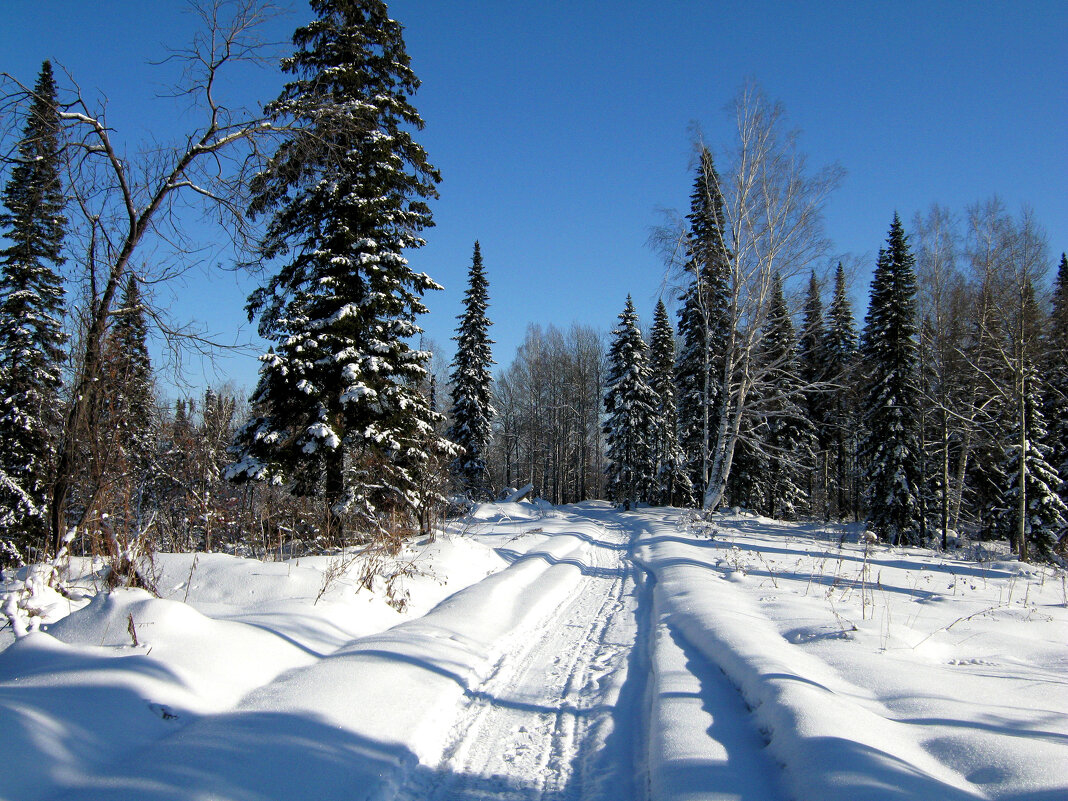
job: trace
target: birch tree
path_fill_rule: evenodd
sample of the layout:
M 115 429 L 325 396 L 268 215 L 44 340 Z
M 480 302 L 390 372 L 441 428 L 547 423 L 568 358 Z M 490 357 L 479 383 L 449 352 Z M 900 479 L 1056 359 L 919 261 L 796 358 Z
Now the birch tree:
M 1035 388 L 1034 366 L 1040 362 L 1040 319 L 1034 308 L 1034 287 L 1041 283 L 1049 267 L 1047 240 L 1030 210 L 1025 208 L 1016 216 L 1010 215 L 997 197 L 969 207 L 967 249 L 972 277 L 979 287 L 979 301 L 976 305 L 976 341 L 968 360 L 984 402 L 986 435 L 1003 457 L 1002 469 L 1010 466 L 1015 475 L 991 477 L 1002 487 L 1002 496 L 989 498 L 984 516 L 1008 521 L 1006 533 L 1023 562 L 1031 557 L 1029 537 L 1032 533 L 1029 490 L 1034 477 L 1028 473 L 1034 463 L 1030 457 L 1032 428 L 1027 419 L 1037 411 L 1034 398 Z M 1016 489 L 1007 495 L 1008 485 Z
M 723 254 L 728 268 L 726 306 L 730 317 L 722 369 L 714 379 L 725 400 L 718 411 L 711 442 L 709 477 L 703 500 L 704 509 L 715 509 L 723 499 L 744 420 L 755 398 L 754 391 L 763 387 L 781 365 L 761 362 L 757 356 L 771 305 L 776 273 L 787 283 L 810 272 L 826 254 L 827 245 L 822 226 L 822 210 L 827 199 L 840 180 L 841 170 L 833 167 L 810 173 L 794 132 L 787 129 L 784 107 L 768 100 L 758 88 L 749 84 L 737 95 L 733 107 L 737 135 L 721 185 L 725 237 Z M 772 405 L 779 401 L 773 390 L 759 392 L 761 403 Z

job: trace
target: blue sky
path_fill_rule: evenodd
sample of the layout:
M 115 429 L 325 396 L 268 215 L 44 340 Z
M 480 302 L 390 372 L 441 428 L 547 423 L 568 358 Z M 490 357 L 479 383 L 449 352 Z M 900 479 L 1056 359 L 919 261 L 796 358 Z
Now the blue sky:
M 647 324 L 664 279 L 664 264 L 645 242 L 666 208 L 685 212 L 691 184 L 691 130 L 696 122 L 712 146 L 729 144 L 732 132 L 724 107 L 746 79 L 756 80 L 770 97 L 783 102 L 813 167 L 838 162 L 848 173 L 827 208 L 826 225 L 836 253 L 871 264 L 896 210 L 906 222 L 936 201 L 958 211 L 997 192 L 1013 211 L 1027 202 L 1050 237 L 1051 260 L 1068 246 L 1068 96 L 1062 33 L 1068 29 L 1068 2 L 1025 2 L 549 2 L 395 0 L 390 13 L 405 25 L 408 49 L 423 86 L 415 102 L 428 125 L 419 138 L 444 178 L 427 247 L 411 254 L 412 264 L 447 287 L 429 297 L 424 326 L 449 357 L 473 242 L 480 239 L 490 284 L 495 359 L 503 366 L 511 360 L 529 322 L 612 326 L 629 291 Z M 98 89 L 109 98 L 110 120 L 128 139 L 165 138 L 175 129 L 173 105 L 153 97 L 164 77 L 146 62 L 160 57 L 163 44 L 184 45 L 193 24 L 181 1 L 6 0 L 0 32 L 0 69 L 32 82 L 44 57 L 68 67 L 84 89 Z M 175 319 L 198 318 L 215 331 L 233 337 L 251 283 L 231 274 L 213 277 L 197 270 L 173 290 Z M 272 36 L 283 41 L 311 14 L 304 2 L 282 2 L 293 11 L 270 25 Z M 273 98 L 281 76 L 267 70 L 243 81 L 246 100 Z M 256 362 L 249 357 L 224 361 L 220 370 L 245 386 L 253 384 Z M 867 276 L 860 273 L 854 292 L 859 305 L 867 294 Z M 188 365 L 194 382 L 202 381 L 196 361 Z

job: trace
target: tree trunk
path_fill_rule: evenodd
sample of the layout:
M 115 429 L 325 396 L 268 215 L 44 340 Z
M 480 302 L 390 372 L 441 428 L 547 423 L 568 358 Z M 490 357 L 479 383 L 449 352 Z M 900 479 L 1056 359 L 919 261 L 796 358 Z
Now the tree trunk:
M 336 511 L 337 504 L 343 499 L 345 490 L 344 471 L 344 454 L 339 446 L 327 457 L 324 494 L 326 507 L 324 513 L 327 541 L 345 546 L 345 539 L 344 520 Z
M 961 444 L 961 452 L 955 473 L 954 482 L 955 487 L 950 518 L 950 527 L 955 530 L 959 530 L 961 509 L 963 497 L 964 485 L 972 444 L 972 429 L 969 424 L 965 429 Z
M 1019 557 L 1020 561 L 1028 561 L 1027 520 L 1027 495 L 1026 491 L 1027 469 L 1027 453 L 1028 445 L 1026 427 L 1026 386 L 1022 375 L 1017 383 L 1019 389 L 1018 406 L 1019 441 L 1018 445 L 1020 449 L 1018 478 L 1019 488 L 1017 529 L 1016 533 Z

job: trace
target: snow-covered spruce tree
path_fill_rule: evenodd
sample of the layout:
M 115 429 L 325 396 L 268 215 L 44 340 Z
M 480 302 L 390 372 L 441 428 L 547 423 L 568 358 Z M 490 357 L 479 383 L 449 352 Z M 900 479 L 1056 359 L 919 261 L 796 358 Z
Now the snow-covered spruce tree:
M 833 454 L 833 466 L 829 491 L 833 515 L 840 519 L 849 515 L 855 499 L 853 466 L 855 462 L 856 422 L 855 386 L 858 338 L 855 320 L 848 296 L 843 265 L 839 263 L 836 271 L 834 292 L 828 309 L 823 352 L 825 359 L 825 374 L 829 394 L 826 400 L 827 426 Z
M 754 410 L 762 398 L 761 388 L 755 388 L 750 396 L 750 408 L 745 411 L 739 427 L 739 435 L 734 451 L 731 471 L 727 483 L 726 497 L 731 505 L 747 509 L 760 514 L 772 515 L 772 507 L 770 483 L 770 459 L 766 444 L 768 435 L 767 420 Z
M 656 413 L 657 398 L 649 382 L 649 369 L 646 349 L 632 300 L 628 294 L 624 311 L 619 316 L 619 326 L 611 332 L 613 339 L 608 352 L 607 388 L 604 403 L 606 418 L 603 429 L 606 443 L 608 489 L 613 500 L 626 506 L 648 500 L 655 493 L 656 479 L 652 462 L 653 450 L 650 427 Z
M 1043 385 L 1038 372 L 1043 323 L 1032 282 L 1025 281 L 1022 288 L 1019 321 L 1013 327 L 1017 334 L 1014 350 L 1018 357 L 1019 366 L 1014 370 L 1011 423 L 1003 445 L 1006 456 L 1003 469 L 1008 481 L 1004 494 L 1004 515 L 1013 545 L 1021 560 L 1049 558 L 1058 535 L 1065 525 L 1068 509 L 1057 492 L 1061 483 L 1058 472 L 1049 462 L 1050 449 L 1046 444 L 1048 434 L 1041 404 Z
M 917 325 L 915 318 L 916 281 L 913 258 L 899 217 L 895 214 L 888 236 L 886 248 L 880 251 L 871 287 L 870 301 L 861 347 L 866 384 L 864 403 L 865 437 L 861 451 L 866 465 L 865 475 L 869 527 L 879 538 L 896 544 L 918 544 L 921 528 L 919 501 L 919 406 Z
M 819 282 L 812 270 L 804 302 L 802 326 L 798 338 L 798 352 L 800 376 L 806 389 L 803 406 L 807 417 L 811 423 L 816 437 L 817 456 L 807 478 L 810 511 L 829 516 L 830 450 L 832 439 L 829 422 L 828 389 L 826 378 L 826 368 L 824 315 Z
M 388 17 L 386 5 L 378 0 L 312 0 L 317 19 L 294 32 L 295 53 L 281 62 L 284 71 L 295 77 L 266 111 L 291 132 L 253 183 L 252 215 L 271 215 L 259 249 L 263 262 L 281 261 L 277 273 L 249 298 L 249 315 L 260 314 L 260 334 L 276 344 L 264 358 L 253 402 L 262 411 L 237 432 L 228 478 L 286 483 L 294 494 L 325 499 L 327 538 L 343 539 L 345 517 L 354 520 L 362 536 L 383 533 L 394 523 L 422 521 L 430 499 L 422 496 L 422 475 L 434 457 L 452 451 L 448 442 L 434 434 L 435 416 L 423 391 L 428 354 L 410 348 L 409 340 L 420 333 L 416 318 L 426 311 L 420 296 L 439 286 L 426 275 L 414 272 L 402 252 L 425 244 L 418 233 L 433 222 L 426 200 L 435 197 L 440 176 L 411 134 L 424 125 L 410 99 L 420 85 L 406 52 L 401 25 Z
M 760 360 L 767 370 L 764 392 L 766 400 L 758 405 L 766 424 L 766 441 L 769 464 L 768 479 L 770 514 L 777 519 L 792 520 L 805 508 L 808 489 L 807 477 L 813 468 L 815 433 L 805 408 L 806 398 L 803 390 L 806 385 L 801 375 L 801 364 L 797 354 L 797 341 L 793 323 L 784 295 L 781 277 L 777 273 L 773 281 L 771 301 L 759 353 Z
M 1068 504 L 1068 256 L 1062 253 L 1054 285 L 1052 307 L 1048 327 L 1045 358 L 1045 383 L 1046 389 L 1043 408 L 1048 427 L 1049 458 L 1051 465 L 1056 468 L 1062 480 L 1059 490 L 1060 497 Z
M 148 326 L 139 281 L 129 274 L 119 308 L 115 310 L 112 326 L 104 345 L 101 375 L 100 407 L 97 412 L 98 439 L 91 457 L 98 462 L 98 480 L 91 483 L 98 488 L 100 511 L 108 515 L 108 527 L 123 537 L 136 536 L 144 527 L 144 523 L 158 490 L 156 473 L 157 411 L 155 401 L 153 371 L 147 343 Z
M 64 216 L 65 198 L 61 179 L 62 163 L 61 126 L 56 107 L 56 87 L 49 61 L 42 65 L 8 182 L 3 191 L 0 233 L 9 245 L 0 252 L 0 466 L 0 565 L 22 563 L 44 548 L 47 529 L 46 503 L 55 448 L 49 430 L 56 420 L 64 339 L 61 322 L 64 294 L 58 270 L 63 263 L 62 246 L 67 221 Z
M 1022 285 L 1019 318 L 1014 327 L 1016 334 L 1013 349 L 1016 353 L 1012 399 L 1012 423 L 1004 444 L 1006 458 L 1003 470 L 1008 480 L 1005 494 L 1005 514 L 1009 522 L 1007 526 L 1013 545 L 1021 560 L 1048 559 L 1059 534 L 1066 524 L 1068 509 L 1058 493 L 1061 482 L 1058 472 L 1048 461 L 1047 430 L 1041 407 L 1043 389 L 1037 366 L 1043 323 L 1032 283 L 1026 279 Z
M 487 318 L 488 290 L 479 243 L 476 240 L 464 300 L 465 311 L 460 316 L 456 335 L 457 349 L 451 374 L 452 392 L 451 425 L 446 436 L 463 451 L 451 463 L 450 470 L 465 495 L 472 500 L 490 500 L 486 462 L 491 435 L 491 425 L 494 414 L 492 405 L 491 346 L 488 330 L 491 323 Z
M 652 427 L 653 459 L 659 494 L 658 500 L 661 504 L 679 506 L 694 504 L 693 490 L 685 464 L 678 437 L 678 407 L 675 378 L 676 347 L 673 329 L 665 304 L 660 299 L 655 309 L 650 345 L 650 384 L 657 398 L 656 414 Z
M 676 372 L 680 427 L 679 438 L 691 484 L 697 497 L 703 497 L 708 479 L 709 455 L 725 395 L 721 390 L 724 383 L 724 357 L 730 329 L 728 298 L 729 255 L 724 238 L 724 203 L 719 178 L 710 151 L 702 146 L 699 151 L 699 162 L 691 199 L 685 270 L 689 282 L 681 297 L 682 304 L 679 310 L 679 351 Z
M 1042 383 L 1036 368 L 1029 365 L 1024 373 L 1023 408 L 1014 418 L 1014 427 L 1006 447 L 1007 457 L 1003 470 L 1009 483 L 1004 496 L 1007 502 L 1006 511 L 1011 520 L 1009 530 L 1015 532 L 1020 529 L 1019 516 L 1024 515 L 1022 544 L 1016 544 L 1022 560 L 1047 560 L 1051 557 L 1059 535 L 1068 523 L 1068 507 L 1057 491 L 1062 482 L 1057 470 L 1049 463 L 1050 450 L 1045 443 L 1047 435 L 1046 423 L 1041 407 Z M 1024 465 L 1020 464 L 1022 454 L 1024 454 Z M 1025 489 L 1021 498 L 1021 486 Z

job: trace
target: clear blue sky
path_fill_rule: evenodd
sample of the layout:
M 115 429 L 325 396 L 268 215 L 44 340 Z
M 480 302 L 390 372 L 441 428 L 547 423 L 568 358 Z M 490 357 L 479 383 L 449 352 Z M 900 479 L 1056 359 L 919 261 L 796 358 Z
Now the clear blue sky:
M 449 356 L 474 239 L 480 239 L 490 284 L 495 358 L 503 366 L 510 361 L 529 321 L 565 326 L 574 320 L 609 329 L 630 291 L 647 324 L 664 276 L 663 264 L 645 241 L 666 207 L 685 212 L 690 186 L 691 123 L 699 123 L 711 145 L 729 142 L 732 132 L 723 108 L 747 77 L 784 104 L 813 166 L 839 162 L 848 174 L 827 209 L 827 229 L 837 252 L 873 261 L 896 209 L 906 221 L 935 201 L 958 211 L 997 192 L 1013 212 L 1029 203 L 1050 237 L 1051 259 L 1068 247 L 1068 79 L 1063 38 L 1068 26 L 1068 4 L 1062 0 L 1015 2 L 630 2 L 543 2 L 395 0 L 390 13 L 405 25 L 408 49 L 423 86 L 415 101 L 428 126 L 419 138 L 444 177 L 427 248 L 410 254 L 412 264 L 447 287 L 427 299 L 432 312 L 421 323 Z M 0 12 L 0 68 L 32 82 L 44 57 L 70 68 L 84 89 L 99 89 L 109 97 L 112 123 L 131 136 L 165 138 L 173 127 L 171 105 L 152 99 L 161 77 L 146 61 L 159 57 L 162 44 L 183 45 L 192 22 L 178 0 L 137 3 L 126 0 L 7 0 Z M 228 275 L 210 282 L 198 271 L 176 293 L 175 318 L 197 317 L 219 333 L 235 331 L 249 286 Z M 311 15 L 304 2 L 282 0 L 293 12 L 271 24 L 275 38 L 284 39 Z M 276 94 L 282 78 L 266 71 L 244 85 L 249 97 L 267 100 Z M 254 383 L 255 361 L 228 361 L 223 369 L 245 386 Z M 866 275 L 853 288 L 859 304 L 867 294 Z

